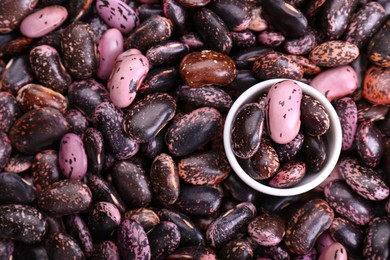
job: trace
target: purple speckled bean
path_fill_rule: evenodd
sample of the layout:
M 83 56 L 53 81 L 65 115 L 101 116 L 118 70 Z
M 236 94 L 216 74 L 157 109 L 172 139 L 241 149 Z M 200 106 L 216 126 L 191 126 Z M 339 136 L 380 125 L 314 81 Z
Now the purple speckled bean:
M 6 92 L 0 92 L 0 131 L 8 132 L 9 130 L 21 113 L 16 101 L 15 97 L 10 93 Z
M 0 175 L 0 204 L 32 204 L 36 197 L 36 192 L 31 183 L 24 179 L 19 175 L 15 173 L 3 172 Z
M 88 170 L 93 173 L 99 175 L 103 169 L 103 165 L 105 160 L 105 153 L 104 148 L 105 146 L 103 137 L 102 133 L 98 130 L 94 128 L 87 128 L 84 136 L 83 141 L 88 160 Z
M 303 162 L 289 161 L 280 165 L 280 167 L 276 173 L 268 183 L 270 186 L 280 188 L 284 188 L 291 187 L 298 183 L 302 180 L 305 175 L 306 171 L 306 164 Z
M 33 10 L 37 5 L 39 1 L 38 0 L 10 1 L 6 0 L 1 2 L 0 8 L 1 12 L 0 19 L 0 34 L 8 33 L 16 29 L 19 24 L 22 20 L 26 16 L 33 11 Z
M 358 127 L 356 131 L 355 139 L 356 143 L 356 149 L 360 158 L 367 166 L 371 167 L 375 167 L 379 164 L 384 152 L 384 148 L 382 135 L 379 129 L 372 122 L 368 121 L 363 121 Z
M 118 231 L 117 240 L 118 247 L 121 258 L 125 260 L 151 260 L 151 254 L 149 242 L 148 238 L 144 230 L 140 224 L 134 220 L 128 219 L 123 221 L 119 227 Z
M 143 55 L 139 53 L 137 49 L 131 49 L 121 54 L 116 58 L 115 65 L 108 81 L 107 86 L 110 94 L 110 98 L 114 105 L 120 108 L 128 107 L 133 101 L 136 95 L 136 92 L 140 86 L 142 82 L 149 70 L 149 62 L 147 58 Z
M 116 57 L 122 53 L 124 48 L 124 42 L 123 37 L 121 33 L 118 29 L 113 28 L 108 30 L 104 33 L 100 39 L 98 44 L 99 60 L 99 65 L 96 74 L 97 77 L 105 81 L 108 80 L 114 66 Z
M 100 17 L 111 27 L 113 27 L 121 31 L 123 34 L 127 34 L 133 30 L 139 24 L 139 20 L 137 15 L 133 9 L 129 6 L 123 2 L 119 0 L 96 0 L 96 10 Z
M 71 179 L 81 180 L 85 175 L 87 171 L 87 156 L 84 147 L 83 142 L 79 136 L 73 133 L 69 133 L 64 135 L 60 142 L 59 159 L 59 165 L 62 172 L 65 177 Z
M 329 230 L 326 230 L 318 237 L 315 243 L 315 247 L 318 253 L 319 254 L 320 254 L 329 246 L 335 242 L 331 236 Z
M 285 38 L 281 33 L 274 31 L 266 30 L 262 32 L 257 36 L 258 43 L 259 42 L 264 45 L 270 47 L 275 48 L 279 46 L 284 42 Z
M 81 137 L 83 137 L 85 132 L 88 127 L 89 123 L 87 119 L 79 110 L 75 109 L 71 109 L 66 112 L 65 116 L 68 123 L 70 127 L 69 132 L 77 135 Z
M 65 259 L 84 260 L 85 256 L 83 252 L 77 243 L 74 238 L 67 234 L 63 233 L 54 233 L 49 235 L 45 241 L 45 245 L 49 259 Z
M 60 170 L 58 163 L 58 158 L 56 150 L 46 150 L 36 154 L 33 160 L 31 172 L 33 177 L 33 183 L 37 191 L 39 192 L 44 189 L 51 184 L 58 181 L 62 178 Z
M 301 149 L 305 138 L 303 134 L 299 133 L 298 134 L 292 141 L 291 141 L 285 144 L 274 144 L 273 147 L 274 147 L 280 161 L 281 162 L 286 162 L 290 160 L 295 158 L 298 153 Z
M 278 215 L 270 212 L 266 212 L 261 214 L 252 220 L 247 227 L 248 233 L 253 240 L 257 243 L 263 246 L 275 246 L 281 242 L 285 233 L 285 226 L 286 224 L 284 219 Z
M 354 140 L 357 127 L 358 116 L 358 112 L 357 107 L 355 103 L 352 99 L 348 97 L 343 98 L 339 99 L 334 102 L 334 107 L 339 117 L 342 129 L 342 150 L 346 151 L 352 147 Z
M 346 249 L 349 255 L 358 257 L 362 255 L 363 242 L 365 234 L 365 228 L 357 225 L 343 218 L 338 217 L 334 219 L 330 228 L 329 229 L 330 234 L 332 238 L 342 244 Z
M 88 223 L 89 228 L 94 239 L 94 241 L 101 241 L 109 238 L 110 234 L 120 225 L 121 221 L 121 215 L 118 209 L 113 203 L 107 202 L 99 201 L 93 207 L 89 214 Z
M 180 243 L 181 237 L 180 231 L 176 224 L 172 222 L 168 221 L 162 221 L 147 233 L 150 245 L 151 251 L 151 259 L 159 260 L 164 258 L 172 253 L 178 247 Z
M 109 240 L 107 240 L 102 242 L 95 246 L 93 253 L 90 258 L 93 260 L 99 260 L 103 259 L 110 260 L 120 260 L 119 251 L 116 244 Z
M 343 177 L 348 185 L 357 193 L 363 197 L 370 200 L 382 200 L 386 198 L 390 194 L 390 189 L 386 183 L 386 180 L 377 172 L 373 169 L 362 165 L 354 158 L 347 158 L 349 157 L 341 159 L 338 167 Z
M 1 131 L 0 132 L 0 171 L 6 166 L 11 156 L 12 150 L 12 146 L 11 141 L 8 136 L 8 135 Z
M 390 222 L 388 218 L 376 218 L 367 226 L 366 235 L 363 248 L 363 256 L 367 259 L 388 259 L 390 255 L 389 251 L 390 233 Z
M 82 218 L 79 215 L 75 214 L 74 215 L 70 215 L 65 218 L 66 225 L 70 235 L 77 240 L 81 248 L 87 257 L 90 257 L 94 249 L 94 247 L 91 234 L 86 224 Z

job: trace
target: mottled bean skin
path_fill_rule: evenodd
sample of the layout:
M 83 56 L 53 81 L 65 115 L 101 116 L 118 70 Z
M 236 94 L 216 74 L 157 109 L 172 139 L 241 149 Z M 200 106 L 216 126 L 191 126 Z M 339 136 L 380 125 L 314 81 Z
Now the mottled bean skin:
M 348 150 L 352 147 L 354 140 L 357 127 L 358 113 L 356 103 L 352 99 L 348 97 L 337 99 L 334 103 L 334 107 L 339 117 L 342 129 L 342 150 Z
M 0 206 L 0 238 L 6 238 L 31 244 L 40 242 L 45 234 L 47 230 L 47 224 L 45 218 L 42 213 L 35 208 L 34 207 L 15 204 L 8 205 L 4 205 Z
M 246 30 L 249 25 L 250 21 L 250 16 L 249 9 L 245 2 L 236 1 L 228 0 L 216 0 L 212 1 L 211 0 L 210 9 L 213 11 L 221 18 L 229 29 L 233 31 L 241 31 Z
M 139 208 L 137 209 L 128 211 L 124 213 L 123 219 L 131 219 L 136 221 L 142 226 L 146 233 L 148 231 L 156 225 L 160 223 L 160 219 L 158 215 L 152 210 L 145 208 Z
M 2 170 L 7 164 L 11 156 L 12 150 L 12 146 L 10 138 L 9 139 L 8 135 L 1 131 L 0 134 L 0 170 Z
M 93 253 L 91 256 L 91 259 L 94 260 L 106 259 L 107 260 L 120 260 L 119 251 L 115 243 L 109 240 L 107 240 L 102 242 L 95 246 Z
M 60 180 L 61 178 L 61 174 L 60 169 L 58 163 L 58 156 L 56 150 L 46 150 L 36 154 L 33 160 L 31 170 L 33 178 L 33 182 L 34 186 L 38 192 L 45 188 L 49 185 Z
M 190 246 L 186 247 L 180 247 L 167 257 L 167 259 L 176 260 L 180 260 L 184 258 L 193 259 L 201 259 L 216 260 L 217 256 L 215 252 L 212 248 L 199 246 Z
M 8 33 L 14 30 L 18 25 L 28 14 L 32 12 L 35 7 L 38 3 L 38 0 L 22 0 L 14 1 L 10 0 L 6 0 L 1 2 L 0 7 L 0 34 Z
M 364 242 L 363 253 L 364 257 L 368 259 L 388 259 L 390 256 L 389 244 L 390 240 L 390 222 L 388 218 L 376 218 L 368 225 Z
M 9 60 L 3 72 L 1 77 L 2 85 L 2 89 L 10 92 L 14 95 L 20 88 L 26 84 L 33 82 L 33 72 L 30 67 L 28 57 L 24 55 L 19 55 L 21 56 L 16 56 Z
M 322 136 L 306 136 L 302 146 L 302 155 L 304 156 L 306 165 L 309 172 L 319 172 L 325 164 L 326 163 L 327 155 L 327 144 L 325 138 Z
M 357 150 L 359 156 L 366 165 L 370 167 L 376 167 L 379 163 L 383 155 L 384 150 L 383 147 L 383 141 L 380 130 L 371 122 L 367 121 L 363 121 L 357 128 L 355 138 Z
M 384 68 L 378 67 L 372 66 L 374 67 L 369 68 L 365 75 L 363 85 L 363 97 L 372 103 L 377 104 L 390 104 L 390 94 L 389 89 L 385 87 L 390 80 L 390 68 Z
M 156 260 L 163 259 L 167 256 L 171 254 L 180 244 L 181 236 L 180 231 L 176 224 L 172 222 L 168 221 L 162 221 L 151 230 L 148 233 L 148 239 L 150 244 L 151 252 L 151 258 Z
M 317 100 L 308 95 L 303 95 L 301 105 L 301 126 L 304 132 L 310 135 L 317 136 L 325 134 L 328 130 L 330 126 L 330 121 L 328 113 L 325 110 L 324 106 Z
M 137 221 L 128 219 L 123 221 L 120 226 L 118 230 L 117 241 L 119 252 L 122 259 L 127 260 L 151 260 L 151 254 L 149 242 L 147 235 L 142 227 Z
M 263 246 L 275 246 L 281 242 L 285 234 L 285 228 L 286 224 L 284 219 L 280 216 L 276 214 L 268 212 L 264 212 L 266 213 L 260 214 L 249 223 L 247 229 L 250 236 L 255 242 Z
M 253 247 L 250 243 L 244 239 L 237 239 L 229 242 L 222 248 L 219 254 L 220 259 L 230 260 L 239 259 L 244 260 L 248 260 L 253 259 L 254 256 Z
M 87 128 L 84 135 L 83 141 L 88 161 L 88 170 L 95 174 L 100 174 L 103 168 L 103 164 L 105 159 L 105 155 L 104 148 L 105 147 L 102 133 L 98 130 L 94 128 Z
M 89 214 L 88 221 L 88 226 L 91 233 L 95 241 L 101 241 L 109 238 L 112 232 L 117 229 L 121 222 L 121 216 L 119 211 L 117 207 L 113 204 L 109 202 L 105 202 L 99 201 L 93 207 Z
M 329 229 L 331 237 L 336 241 L 340 242 L 346 249 L 350 255 L 358 257 L 362 255 L 363 242 L 365 233 L 363 229 L 359 226 L 343 218 L 338 217 L 334 219 L 330 228 Z
M 388 19 L 382 26 L 380 29 L 374 36 L 370 41 L 368 47 L 368 56 L 369 60 L 377 66 L 382 67 L 390 67 L 390 57 L 389 59 L 390 53 L 389 43 L 390 33 L 390 22 Z
M 53 233 L 45 240 L 45 245 L 49 259 L 65 259 L 84 260 L 85 256 L 83 252 L 75 240 L 70 236 L 66 234 L 62 233 Z
M 20 109 L 17 104 L 17 102 L 14 96 L 7 92 L 0 92 L 0 119 L 1 117 L 0 126 L 0 131 L 3 131 L 7 133 L 11 127 L 20 115 L 21 114 Z
M 311 51 L 309 55 L 309 59 L 314 63 L 319 66 L 328 67 L 336 67 L 346 65 L 350 63 L 356 59 L 359 55 L 359 50 L 357 46 L 351 43 L 342 41 L 328 41 L 322 43 L 318 45 Z
M 83 219 L 79 216 L 79 215 L 75 214 L 74 215 L 70 215 L 66 217 L 65 221 L 69 234 L 76 240 L 83 251 L 87 257 L 90 257 L 94 249 L 91 233 Z

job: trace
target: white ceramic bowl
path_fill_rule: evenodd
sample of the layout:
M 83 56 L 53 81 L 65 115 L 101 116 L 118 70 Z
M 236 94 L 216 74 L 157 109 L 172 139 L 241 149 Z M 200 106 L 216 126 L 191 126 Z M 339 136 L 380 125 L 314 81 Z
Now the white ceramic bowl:
M 225 151 L 229 162 L 235 172 L 247 185 L 260 192 L 271 195 L 278 196 L 290 196 L 300 194 L 308 191 L 316 187 L 324 181 L 332 171 L 336 165 L 341 151 L 342 139 L 342 132 L 340 122 L 336 112 L 330 102 L 322 94 L 312 87 L 304 83 L 297 81 L 304 94 L 307 94 L 318 100 L 325 108 L 330 118 L 330 129 L 326 132 L 327 152 L 327 158 L 325 164 L 319 172 L 312 174 L 310 173 L 306 174 L 302 181 L 290 188 L 275 188 L 261 183 L 250 177 L 243 169 L 238 162 L 236 157 L 233 152 L 231 142 L 231 131 L 233 122 L 240 107 L 241 107 L 245 104 L 257 101 L 261 93 L 267 92 L 270 87 L 275 83 L 288 79 L 273 79 L 261 82 L 248 89 L 237 98 L 230 109 L 225 121 L 223 139 Z

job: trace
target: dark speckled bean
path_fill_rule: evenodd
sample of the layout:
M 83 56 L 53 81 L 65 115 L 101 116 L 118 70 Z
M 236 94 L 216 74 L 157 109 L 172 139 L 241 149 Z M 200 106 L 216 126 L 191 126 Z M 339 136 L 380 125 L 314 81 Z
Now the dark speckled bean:
M 321 136 L 309 136 L 309 135 L 305 137 L 302 148 L 302 154 L 305 159 L 305 161 L 307 168 L 308 172 L 313 172 L 315 173 L 320 171 L 323 167 L 326 161 L 327 157 L 327 144 L 325 138 Z
M 74 215 L 70 215 L 65 218 L 65 223 L 68 231 L 71 236 L 76 240 L 83 251 L 87 257 L 90 257 L 94 248 L 91 234 L 86 224 L 82 218 L 79 215 L 75 214 Z
M 221 215 L 210 224 L 207 230 L 206 235 L 207 240 L 210 245 L 216 248 L 220 248 L 237 235 L 241 228 L 245 227 L 251 220 L 256 214 L 256 208 L 252 203 L 248 202 L 244 202 L 239 204 L 234 208 Z
M 16 1 L 8 0 L 4 0 L 0 5 L 0 34 L 8 33 L 16 29 L 19 24 L 28 14 L 32 12 L 35 7 L 38 3 L 38 0 L 20 0 Z
M 108 102 L 104 102 L 97 106 L 95 110 L 95 123 L 98 128 L 102 133 L 104 137 L 108 147 L 116 158 L 119 160 L 127 159 L 133 156 L 138 152 L 139 148 L 139 144 L 132 140 L 127 137 L 124 132 L 122 128 L 122 123 L 123 119 L 121 111 L 116 108 L 112 103 Z
M 5 132 L 0 131 L 0 170 L 2 170 L 7 164 L 11 156 L 12 148 L 11 141 L 7 134 L 3 133 Z
M 325 110 L 324 106 L 317 100 L 308 95 L 303 95 L 301 103 L 301 126 L 304 132 L 310 135 L 317 136 L 325 134 L 328 130 L 330 126 L 330 121 L 329 116 Z
M 107 240 L 102 242 L 95 246 L 93 253 L 90 258 L 93 260 L 102 260 L 100 259 L 109 260 L 120 260 L 119 252 L 117 247 L 115 243 L 109 240 Z
M 254 255 L 252 244 L 244 239 L 237 239 L 231 241 L 224 246 L 221 250 L 219 254 L 220 259 L 231 260 L 239 259 L 242 260 L 249 260 L 253 259 Z
M 150 247 L 148 238 L 143 228 L 138 222 L 134 220 L 129 219 L 123 221 L 120 226 L 117 233 L 117 243 L 121 259 L 128 260 L 150 260 L 151 256 Z
M 130 207 L 142 207 L 147 205 L 151 202 L 152 196 L 152 191 L 150 185 L 149 180 L 144 170 L 139 166 L 130 161 L 119 161 L 113 166 L 112 173 L 112 177 L 114 186 L 117 190 L 124 202 Z
M 231 97 L 225 91 L 218 87 L 212 86 L 196 88 L 192 88 L 185 85 L 183 85 L 176 88 L 176 92 L 179 99 L 184 102 L 195 106 L 200 107 L 204 106 L 213 107 L 221 111 L 227 111 L 233 103 Z
M 231 31 L 230 34 L 231 37 L 233 42 L 233 46 L 237 47 L 238 48 L 243 49 L 251 47 L 254 47 L 256 44 L 256 36 L 253 32 L 249 30 L 244 30 L 246 31 L 237 32 Z
M 150 179 L 152 188 L 156 197 L 162 201 L 168 204 L 173 204 L 177 199 L 179 195 L 180 191 L 180 186 L 178 170 L 176 163 L 170 155 L 163 153 L 157 156 L 156 156 L 152 163 L 150 171 Z
M 294 39 L 288 39 L 284 42 L 283 46 L 285 51 L 291 54 L 298 55 L 303 55 L 309 53 L 317 44 L 317 37 L 314 31 L 315 30 L 307 30 L 307 32 L 302 36 L 298 38 Z M 314 1 L 309 1 L 312 2 L 316 2 Z
M 17 104 L 15 97 L 10 94 L 11 93 L 5 92 L 0 92 L 0 119 L 1 117 L 0 126 L 0 131 L 8 132 L 9 130 L 16 120 L 20 115 L 20 110 Z
M 95 241 L 101 241 L 109 238 L 112 232 L 120 225 L 121 221 L 121 215 L 117 207 L 113 204 L 109 202 L 105 202 L 99 201 L 93 207 L 89 214 L 88 222 L 88 226 L 93 237 Z
M 135 220 L 142 226 L 146 233 L 148 231 L 160 222 L 160 218 L 159 217 L 153 210 L 145 208 L 139 208 L 137 209 L 128 211 L 124 214 L 123 218 L 126 219 L 130 219 Z
M 39 208 L 46 212 L 52 216 L 61 216 L 73 214 L 86 211 L 90 208 L 92 200 L 92 194 L 88 186 L 84 184 L 80 181 L 67 179 L 67 180 L 58 181 L 48 186 L 38 194 L 38 198 L 37 201 Z
M 390 22 L 388 19 L 382 26 L 380 29 L 371 39 L 368 46 L 368 59 L 376 65 L 382 67 L 389 67 L 390 65 L 390 60 L 389 56 L 390 52 L 389 45 L 388 46 L 390 35 Z
M 190 155 L 182 159 L 178 163 L 178 171 L 180 178 L 188 183 L 195 185 L 216 184 L 221 182 L 227 178 L 231 170 L 229 163 L 225 155 L 220 152 L 216 150 L 211 151 L 203 152 L 196 154 Z
M 185 215 L 178 212 L 172 211 L 167 209 L 163 209 L 158 212 L 159 217 L 163 221 L 168 221 L 172 222 L 177 225 L 181 235 L 180 243 L 180 247 L 187 246 L 199 246 L 205 244 L 204 237 L 202 233 L 197 226 L 193 223 L 191 219 Z
M 340 99 L 339 99 L 334 102 L 334 107 L 339 117 L 342 129 L 342 150 L 347 150 L 351 148 L 353 144 L 357 127 L 358 116 L 358 112 L 356 104 L 350 97 L 345 97 Z
M 218 208 L 220 207 L 222 196 L 218 190 L 208 186 L 196 186 L 182 185 L 179 197 L 174 205 L 182 212 L 199 216 L 209 216 L 217 212 Z
M 0 204 L 32 204 L 36 197 L 36 193 L 31 183 L 30 183 L 17 174 L 15 173 L 2 172 L 4 173 L 0 173 Z
M 32 167 L 33 184 L 38 192 L 45 188 L 51 184 L 60 180 L 61 176 L 60 169 L 58 163 L 58 156 L 56 150 L 46 150 L 36 154 L 33 160 Z
M 28 56 L 21 55 L 23 56 L 17 56 L 9 60 L 3 72 L 1 77 L 2 85 L 2 89 L 10 92 L 14 94 L 24 85 L 33 81 L 33 73 L 29 64 Z
M 273 144 L 273 148 L 274 147 L 277 154 L 280 162 L 286 162 L 290 160 L 295 158 L 298 153 L 301 149 L 305 139 L 304 135 L 300 133 L 298 133 L 298 135 L 291 141 L 285 144 Z
M 390 220 L 387 218 L 375 218 L 367 227 L 366 236 L 364 241 L 363 254 L 366 259 L 388 259 L 390 256 L 389 244 L 390 240 Z
M 148 95 L 134 103 L 131 106 L 127 111 L 123 121 L 123 127 L 126 134 L 133 140 L 140 143 L 144 143 L 149 141 L 157 135 L 174 116 L 176 109 L 176 103 L 172 96 L 165 93 L 155 93 Z
M 262 55 L 272 51 L 273 50 L 269 48 L 264 46 L 258 46 L 247 49 L 246 49 L 236 52 L 232 55 L 232 58 L 236 65 L 237 69 L 241 70 L 244 69 L 251 69 L 256 59 Z
M 355 138 L 356 144 L 356 148 L 359 156 L 366 165 L 370 167 L 376 167 L 379 163 L 382 157 L 384 149 L 383 146 L 383 141 L 380 130 L 371 122 L 365 121 L 359 125 L 357 129 Z
M 70 236 L 66 234 L 62 233 L 54 233 L 46 238 L 45 245 L 49 259 L 63 259 L 84 260 L 85 256 L 83 252 L 75 240 Z
M 12 156 L 10 158 L 7 164 L 4 168 L 4 170 L 5 172 L 22 173 L 30 169 L 32 164 L 33 158 L 33 156 L 21 154 L 19 153 Z
M 189 51 L 189 47 L 185 44 L 180 42 L 174 41 L 167 41 L 169 42 L 164 42 L 156 45 L 151 48 L 146 52 L 146 56 L 152 66 L 170 65 L 180 61 Z
M 81 137 L 82 137 L 89 124 L 89 123 L 86 118 L 79 110 L 75 109 L 71 109 L 66 112 L 65 116 L 70 128 L 69 127 L 69 132 L 73 133 Z
M 231 137 L 232 139 L 232 145 L 233 151 L 235 155 L 241 158 L 247 159 L 254 155 L 260 146 L 261 139 L 262 135 L 264 118 L 264 112 L 260 105 L 256 103 L 251 103 L 245 105 L 241 107 L 236 116 L 233 122 Z
M 325 197 L 328 202 L 337 213 L 356 224 L 360 225 L 364 225 L 368 223 L 373 219 L 374 215 L 373 206 L 369 203 L 370 202 L 359 195 L 357 195 L 344 181 L 338 180 L 332 182 L 325 186 L 324 191 Z
M 120 212 L 125 212 L 126 208 L 121 198 L 115 190 L 104 180 L 95 175 L 90 174 L 88 177 L 88 186 L 90 189 L 92 193 L 93 197 L 96 201 L 102 201 L 109 202 L 113 204 L 117 207 Z
M 367 199 L 372 200 L 382 200 L 386 198 L 390 194 L 390 189 L 385 180 L 380 174 L 373 169 L 362 165 L 354 158 L 345 157 L 339 161 L 339 170 L 348 185 L 357 193 L 361 196 Z
M 325 230 L 329 228 L 333 220 L 334 216 L 333 210 L 325 200 L 319 199 L 312 199 L 299 208 L 287 224 L 285 238 L 284 240 L 289 250 L 297 254 L 304 254 L 312 249 L 317 239 Z
M 227 27 L 231 30 L 236 31 L 242 31 L 246 29 L 249 25 L 251 19 L 248 6 L 244 1 L 226 0 L 213 0 L 209 6 L 211 10 L 215 12 L 225 23 Z
M 186 247 L 180 247 L 171 254 L 171 255 L 167 256 L 167 259 L 174 260 L 180 260 L 184 259 L 195 260 L 216 260 L 217 258 L 216 254 L 213 249 L 207 247 L 195 246 L 190 246 Z
M 274 213 L 269 212 L 265 212 L 252 220 L 247 227 L 248 233 L 253 240 L 257 243 L 263 246 L 274 246 L 280 243 L 284 237 L 285 231 L 285 226 L 286 224 L 284 219 L 280 216 Z
M 158 92 L 166 92 L 171 89 L 177 86 L 178 82 L 180 78 L 179 73 L 179 69 L 175 66 L 166 66 L 164 67 L 156 67 L 151 69 L 146 76 L 138 90 L 137 93 L 142 94 L 146 94 Z
M 360 99 L 357 103 L 358 115 L 358 121 L 368 121 L 377 122 L 385 119 L 386 115 L 390 110 L 390 106 L 382 104 L 372 104 L 364 99 Z
M 44 217 L 37 209 L 30 206 L 26 206 L 15 204 L 5 205 L 0 206 L 0 238 L 6 238 L 27 243 L 37 243 L 41 241 L 47 230 L 47 225 L 46 221 Z
M 63 31 L 61 41 L 61 46 L 62 54 L 64 65 L 71 75 L 77 78 L 83 79 L 91 77 L 95 72 L 98 66 L 97 51 L 96 45 L 94 41 L 94 35 L 92 30 L 89 24 L 83 23 L 74 23 L 70 25 Z
M 208 142 L 215 137 L 217 133 L 219 133 L 222 127 L 222 117 L 219 111 L 213 108 L 207 107 L 201 107 L 183 116 L 177 120 L 174 120 L 172 125 L 167 130 L 165 137 L 165 141 L 171 154 L 177 156 L 184 156 L 193 152 Z
M 87 128 L 84 135 L 83 141 L 85 149 L 86 154 L 88 159 L 88 170 L 91 172 L 95 174 L 100 174 L 103 168 L 103 165 L 105 157 L 104 146 L 104 142 L 102 133 L 98 130 L 94 128 Z
M 57 50 L 52 47 L 48 45 L 41 45 L 36 47 L 30 51 L 29 58 L 32 70 L 37 78 L 44 86 L 63 93 L 67 91 L 68 87 L 72 82 L 72 78 L 68 73 L 62 63 L 61 59 Z
M 11 141 L 15 148 L 21 152 L 28 154 L 34 154 L 48 147 L 60 139 L 67 131 L 69 126 L 64 117 L 57 109 L 46 107 L 30 110 L 17 120 L 10 130 L 9 135 Z
M 233 43 L 228 28 L 221 18 L 215 13 L 207 8 L 204 7 L 194 10 L 192 17 L 195 29 L 208 46 L 211 49 L 226 54 L 230 52 L 232 48 Z
M 5 259 L 14 259 L 16 258 L 12 258 L 14 254 L 15 244 L 13 240 L 7 239 L 2 239 L 4 238 L 0 239 L 0 258 Z
M 306 173 L 307 169 L 305 162 L 289 161 L 287 162 L 282 164 L 276 173 L 268 183 L 270 186 L 278 188 L 284 188 L 291 187 L 298 183 L 302 180 Z
M 151 250 L 151 259 L 159 260 L 164 258 L 172 253 L 179 246 L 181 237 L 180 231 L 176 224 L 172 222 L 168 221 L 162 221 L 151 230 L 147 233 L 149 241 Z
M 228 178 L 223 181 L 222 183 L 224 186 L 232 196 L 232 197 L 241 202 L 255 202 L 258 198 L 258 192 L 247 185 L 234 173 L 231 173 Z

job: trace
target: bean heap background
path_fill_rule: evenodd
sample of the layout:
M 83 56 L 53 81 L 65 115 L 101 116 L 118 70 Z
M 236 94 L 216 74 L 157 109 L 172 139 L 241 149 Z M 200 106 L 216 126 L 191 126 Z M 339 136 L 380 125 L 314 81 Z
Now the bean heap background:
M 328 259 L 337 252 L 338 259 L 388 259 L 390 255 L 390 201 L 389 197 L 390 171 L 390 4 L 385 1 L 343 0 L 261 0 L 163 0 L 120 1 L 116 0 L 1 0 L 0 5 L 0 259 L 31 259 Z M 264 79 L 287 78 L 306 82 L 320 91 L 334 104 L 343 128 L 343 151 L 338 164 L 329 178 L 315 190 L 295 197 L 273 197 L 253 191 L 239 180 L 228 164 L 222 145 L 223 121 L 232 102 L 249 87 Z

